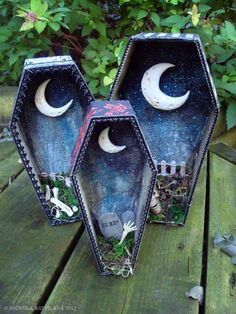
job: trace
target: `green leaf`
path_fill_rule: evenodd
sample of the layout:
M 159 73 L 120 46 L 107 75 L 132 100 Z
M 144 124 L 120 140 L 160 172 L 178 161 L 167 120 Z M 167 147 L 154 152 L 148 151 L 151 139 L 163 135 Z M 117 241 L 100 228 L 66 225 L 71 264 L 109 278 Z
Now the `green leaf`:
M 65 14 L 63 13 L 58 13 L 54 15 L 53 20 L 53 21 L 57 22 L 61 22 L 63 18 L 64 16 L 65 18 Z
M 92 89 L 96 88 L 98 86 L 99 82 L 99 80 L 97 79 L 93 79 L 89 81 L 89 87 Z
M 223 81 L 217 85 L 219 86 L 217 87 L 225 89 L 227 91 L 236 96 L 236 83 L 226 83 L 228 82 L 224 83 Z
M 227 125 L 228 129 L 229 129 L 235 126 L 236 124 L 236 104 L 230 103 L 227 108 L 226 115 Z
M 119 0 L 119 3 L 120 5 L 130 2 L 130 0 Z
M 109 86 L 99 86 L 99 93 L 106 98 L 107 98 L 109 94 L 110 88 Z
M 224 82 L 224 83 L 228 81 L 229 80 L 229 76 L 225 75 L 224 74 L 222 78 L 222 82 Z
M 128 18 L 133 17 L 137 17 L 139 10 L 140 9 L 133 7 L 135 8 L 131 8 L 129 11 Z
M 96 73 L 101 73 L 105 74 L 106 72 L 106 66 L 104 64 L 100 63 L 99 62 L 98 66 L 93 69 L 93 72 Z
M 221 46 L 217 44 L 212 44 L 214 45 L 210 45 L 208 49 L 208 52 L 210 56 L 216 58 L 217 63 L 222 63 L 226 61 L 234 54 L 235 50 L 236 49 L 226 49 Z
M 47 24 L 45 24 L 47 23 L 42 21 L 38 21 L 35 23 L 35 27 L 38 33 L 39 34 L 43 32 Z
M 116 68 L 112 68 L 114 69 L 110 70 L 109 75 L 110 78 L 114 79 L 115 78 L 117 73 L 117 69 Z
M 34 23 L 30 21 L 26 21 L 28 22 L 24 22 L 21 26 L 20 31 L 26 31 L 30 29 L 34 28 Z
M 13 80 L 17 80 L 18 76 L 16 72 L 17 71 L 13 71 L 12 73 L 11 71 L 11 76 Z
M 42 15 L 47 12 L 48 8 L 48 5 L 46 1 L 45 1 L 41 7 L 41 12 L 40 10 L 39 14 Z
M 88 60 L 91 59 L 95 58 L 97 56 L 97 52 L 93 50 L 88 50 L 84 52 L 85 55 Z
M 27 13 L 25 11 L 21 10 L 17 10 L 17 12 L 16 16 L 21 17 L 25 17 Z
M 55 22 L 50 22 L 49 24 L 50 28 L 57 32 L 60 28 L 60 24 Z
M 14 54 L 12 54 L 11 56 L 10 54 L 9 61 L 9 65 L 12 66 L 18 59 L 19 58 L 18 55 Z
M 165 19 L 161 20 L 161 25 L 164 26 L 171 27 L 175 25 L 179 27 L 180 29 L 185 26 L 186 22 L 187 23 L 189 19 L 189 17 L 186 17 L 178 15 L 173 15 L 171 16 L 170 16 Z
M 100 34 L 101 36 L 106 37 L 106 25 L 103 23 L 97 23 L 96 25 L 96 29 Z
M 35 13 L 36 13 L 37 16 L 41 16 L 42 15 L 47 11 L 48 7 L 47 2 L 45 1 L 44 0 L 43 4 L 41 0 L 31 0 L 30 4 L 31 8 L 31 11 Z
M 30 2 L 30 4 L 31 12 L 32 10 L 35 14 L 37 10 L 41 8 L 42 4 L 41 0 L 31 0 Z
M 88 40 L 88 41 L 90 45 L 93 49 L 97 49 L 99 45 L 99 43 L 97 39 L 93 38 L 89 39 Z
M 180 30 L 178 26 L 176 25 L 174 25 L 171 29 L 171 33 L 180 33 Z
M 227 71 L 229 72 L 233 72 L 236 68 L 236 58 L 234 58 L 230 59 L 228 62 L 227 60 L 226 67 Z
M 218 55 L 217 57 L 217 61 L 218 63 L 222 63 L 228 60 L 235 52 L 235 50 L 234 49 L 230 49 L 226 50 L 226 48 L 223 53 Z
M 160 18 L 157 13 L 153 12 L 151 14 L 151 19 L 154 24 L 158 27 L 160 26 Z
M 148 12 L 144 10 L 139 10 L 137 16 L 137 20 L 141 19 L 147 16 L 148 14 Z
M 116 52 L 116 56 L 118 59 L 118 64 L 119 66 L 121 62 L 126 48 L 127 42 L 128 44 L 128 39 L 125 39 L 121 41 L 119 45 L 118 50 Z
M 224 14 L 225 12 L 225 10 L 223 9 L 218 9 L 220 10 L 213 11 L 209 16 L 209 17 L 213 17 L 217 16 L 221 14 Z
M 103 85 L 106 86 L 111 85 L 113 83 L 113 79 L 108 76 L 104 76 L 103 81 Z
M 66 29 L 69 30 L 69 26 L 66 24 L 62 22 L 60 22 L 60 25 Z
M 236 32 L 235 28 L 233 24 L 227 21 L 225 21 L 225 28 L 227 32 L 229 38 L 236 41 Z
M 4 42 L 0 44 L 0 51 L 2 51 L 10 49 L 11 47 L 8 43 Z
M 192 8 L 192 13 L 191 11 L 192 18 L 192 22 L 195 27 L 197 25 L 199 21 L 200 15 L 198 12 L 198 9 L 196 5 L 194 4 Z
M 204 13 L 208 12 L 211 8 L 209 5 L 201 4 L 200 4 L 198 8 L 199 12 Z
M 92 31 L 93 30 L 91 26 L 87 24 L 85 24 L 82 29 L 82 34 L 81 32 L 82 37 L 84 37 L 90 34 Z
M 51 15 L 55 13 L 62 12 L 70 12 L 72 11 L 68 8 L 63 7 L 59 7 L 59 8 L 54 9 L 47 12 L 50 16 Z
M 88 76 L 95 78 L 99 77 L 99 74 L 95 73 L 94 72 L 94 66 L 90 65 L 91 61 L 90 63 L 84 60 L 83 61 L 83 65 L 82 63 L 84 71 L 88 74 Z

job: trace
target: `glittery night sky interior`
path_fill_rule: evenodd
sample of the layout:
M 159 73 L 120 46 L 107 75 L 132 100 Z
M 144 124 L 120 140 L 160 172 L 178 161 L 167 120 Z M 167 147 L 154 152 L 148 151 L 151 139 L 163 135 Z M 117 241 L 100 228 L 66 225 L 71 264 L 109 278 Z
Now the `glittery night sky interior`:
M 133 210 L 136 216 L 136 224 L 139 217 L 145 206 L 152 173 L 148 163 L 141 149 L 138 140 L 131 124 L 129 121 L 119 121 L 115 122 L 98 122 L 95 126 L 78 172 L 77 178 L 80 183 L 80 189 L 83 190 L 84 201 L 95 222 L 101 214 L 115 212 L 120 217 L 121 213 L 127 210 Z M 113 144 L 121 146 L 126 145 L 126 147 L 123 151 L 116 153 L 108 153 L 103 151 L 98 144 L 98 137 L 101 131 L 110 125 L 109 136 L 110 140 Z
M 123 80 L 118 81 L 118 88 L 113 99 L 125 99 L 129 100 L 135 111 L 144 134 L 154 158 L 158 163 L 162 160 L 169 162 L 175 160 L 178 164 L 184 160 L 189 166 L 193 163 L 205 130 L 210 113 L 212 109 L 210 93 L 201 63 L 198 54 L 196 45 L 192 42 L 160 40 L 154 41 L 143 41 L 133 42 L 132 52 L 129 58 L 124 65 L 123 70 L 125 73 Z M 175 97 L 184 95 L 189 90 L 190 94 L 188 99 L 185 104 L 176 110 L 166 111 L 153 108 L 145 99 L 141 90 L 141 81 L 144 73 L 151 67 L 158 63 L 173 63 L 175 67 L 168 69 L 162 74 L 160 82 L 160 89 L 168 95 Z
M 83 122 L 83 119 L 87 109 L 88 103 L 70 71 L 66 69 L 60 69 L 51 73 L 37 70 L 37 72 L 30 74 L 30 81 L 27 81 L 28 92 L 25 94 L 24 103 L 20 117 L 19 126 L 23 134 L 29 150 L 39 172 L 56 173 L 70 173 L 70 159 L 79 133 L 79 129 Z M 35 93 L 39 85 L 47 79 L 51 79 L 46 88 L 46 99 L 51 106 L 56 107 L 60 107 L 64 105 L 72 99 L 74 100 L 69 110 L 59 117 L 47 117 L 40 112 L 35 105 L 34 99 Z

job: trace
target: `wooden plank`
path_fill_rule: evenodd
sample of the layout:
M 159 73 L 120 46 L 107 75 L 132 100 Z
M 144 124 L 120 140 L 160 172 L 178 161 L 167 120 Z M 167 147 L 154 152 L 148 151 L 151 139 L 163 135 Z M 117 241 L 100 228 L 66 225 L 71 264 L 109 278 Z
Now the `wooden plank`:
M 16 146 L 14 142 L 12 141 L 2 141 L 4 142 L 0 142 L 0 162 L 6 160 L 8 158 L 9 154 L 14 153 L 12 152 L 16 151 Z
M 15 146 L 14 142 L 1 142 L 0 145 L 0 193 L 9 183 L 9 179 L 11 180 L 15 178 L 23 169 L 23 166 L 19 161 L 20 158 Z
M 226 145 L 230 146 L 236 149 L 236 126 L 234 126 L 234 127 L 220 135 L 219 137 L 213 138 L 215 139 L 211 142 L 214 144 L 218 143 L 222 143 Z
M 226 110 L 223 106 L 220 108 L 220 112 L 217 121 L 216 125 L 213 132 L 212 139 L 213 141 L 220 136 L 225 132 L 227 132 L 226 114 Z
M 231 258 L 224 253 L 212 246 L 212 242 L 215 232 L 226 233 L 232 233 L 236 236 L 236 215 L 235 211 L 236 205 L 236 195 L 235 191 L 236 181 L 236 165 L 225 160 L 213 153 L 210 153 L 210 198 L 209 221 L 208 252 L 207 277 L 205 314 L 219 314 L 224 313 L 231 314 L 235 313 L 236 307 L 236 282 L 234 285 L 230 283 L 234 276 L 236 277 L 236 267 L 231 262 Z
M 3 126 L 7 126 L 11 116 L 13 109 L 13 105 L 17 90 L 17 88 L 16 87 L 8 86 L 0 86 L 0 129 L 2 125 Z
M 0 313 L 3 307 L 16 305 L 23 306 L 35 306 L 45 298 L 53 285 L 70 254 L 75 241 L 81 232 L 81 223 L 77 223 L 58 227 L 51 227 L 37 200 L 33 189 L 24 171 L 0 196 L 0 281 Z M 9 309 L 3 313 L 13 312 Z M 29 311 L 18 311 L 24 313 Z
M 86 234 L 80 240 L 73 254 L 46 304 L 49 309 L 45 308 L 44 313 L 49 312 L 55 306 L 73 307 L 79 313 L 168 313 L 178 313 L 185 314 L 198 313 L 199 309 L 198 301 L 186 298 L 185 294 L 191 287 L 200 284 L 201 279 L 203 234 L 204 224 L 205 198 L 205 180 L 206 164 L 204 164 L 197 187 L 192 207 L 191 206 L 186 226 L 169 228 L 159 225 L 148 225 L 146 230 L 134 276 L 127 279 L 112 277 L 103 277 L 99 275 L 91 252 Z
M 236 164 L 236 149 L 233 148 L 222 143 L 218 143 L 210 146 L 210 151 L 214 153 L 224 159 L 234 164 Z

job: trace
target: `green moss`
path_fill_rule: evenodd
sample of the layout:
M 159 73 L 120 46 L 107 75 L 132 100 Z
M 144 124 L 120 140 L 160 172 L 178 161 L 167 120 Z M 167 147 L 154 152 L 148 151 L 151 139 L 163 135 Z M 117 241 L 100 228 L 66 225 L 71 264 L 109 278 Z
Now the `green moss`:
M 159 215 L 154 215 L 154 214 L 150 212 L 148 216 L 147 220 L 149 223 L 158 222 L 164 221 L 163 216 Z
M 128 277 L 132 272 L 131 262 L 130 259 L 130 255 L 132 252 L 134 241 L 133 235 L 129 234 L 122 244 L 119 244 L 119 240 L 115 239 L 107 239 L 102 236 L 98 236 L 98 243 L 102 257 L 103 262 L 105 265 L 106 270 L 117 276 L 120 275 L 124 277 Z
M 122 258 L 126 258 L 128 257 L 127 250 L 127 248 L 130 253 L 132 250 L 132 248 L 134 244 L 134 240 L 132 235 L 128 235 L 126 239 L 124 240 L 122 244 L 119 244 L 120 241 L 116 239 L 106 239 L 105 237 L 101 236 L 98 237 L 98 243 L 100 247 L 102 258 L 103 256 L 104 261 L 111 262 L 119 262 Z

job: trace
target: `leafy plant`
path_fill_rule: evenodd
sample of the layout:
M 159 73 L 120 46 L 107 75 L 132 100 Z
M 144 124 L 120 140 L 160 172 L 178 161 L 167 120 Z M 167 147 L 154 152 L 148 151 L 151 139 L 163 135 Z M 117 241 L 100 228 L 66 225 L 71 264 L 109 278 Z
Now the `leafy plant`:
M 18 5 L 19 9 L 17 12 L 16 16 L 21 17 L 25 20 L 21 26 L 20 31 L 27 31 L 32 29 L 36 29 L 39 34 L 43 32 L 48 25 L 53 31 L 58 31 L 62 27 L 68 28 L 66 24 L 62 22 L 66 12 L 70 12 L 69 8 L 63 7 L 59 7 L 52 10 L 48 10 L 48 3 L 44 0 L 43 1 L 39 0 L 30 0 L 30 7 L 25 7 Z
M 97 1 L 93 0 L 33 0 L 29 1 L 23 0 L 10 1 L 0 0 L 1 21 L 0 26 L 0 70 L 2 74 L 0 78 L 0 84 L 17 84 L 25 58 L 57 54 L 71 54 L 84 71 L 91 90 L 97 97 L 108 97 L 109 89 L 115 77 L 117 67 L 119 63 L 129 36 L 142 32 L 193 32 L 199 34 L 203 42 L 222 106 L 227 106 L 227 114 L 228 128 L 236 124 L 236 94 L 235 90 L 236 76 L 235 48 L 236 44 L 235 16 L 236 6 L 234 0 L 193 0 L 189 1 L 181 0 L 122 0 L 116 1 L 101 0 Z

